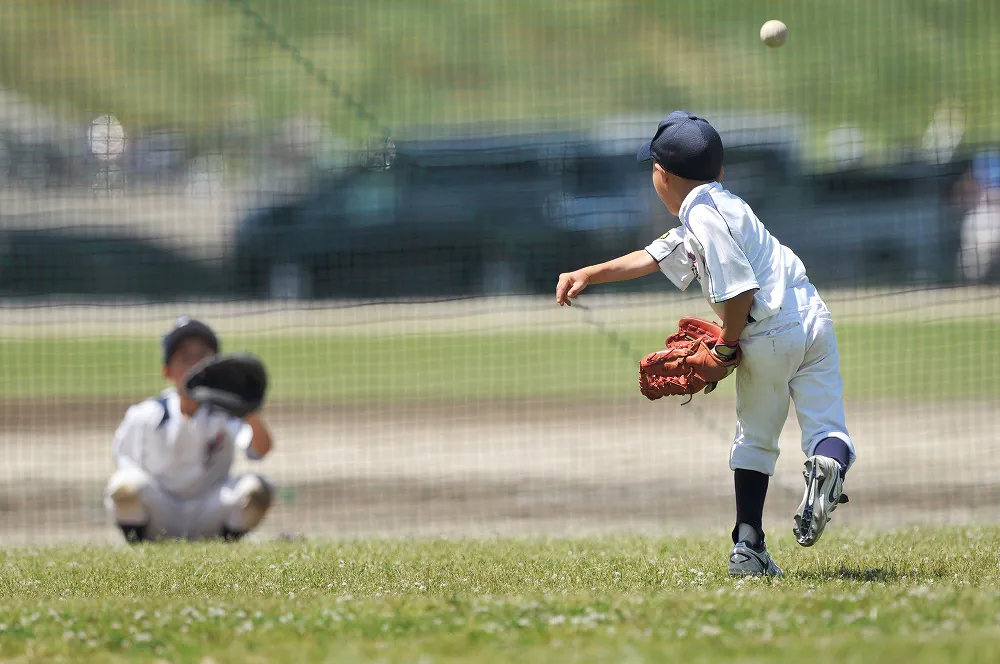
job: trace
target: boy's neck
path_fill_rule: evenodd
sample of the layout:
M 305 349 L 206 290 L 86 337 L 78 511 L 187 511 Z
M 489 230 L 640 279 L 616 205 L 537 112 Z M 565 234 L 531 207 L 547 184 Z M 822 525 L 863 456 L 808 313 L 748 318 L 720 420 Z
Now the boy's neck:
M 707 181 L 703 182 L 688 180 L 683 180 L 678 182 L 675 191 L 681 202 L 682 208 L 684 203 L 693 190 L 703 185 L 713 183 L 716 181 Z

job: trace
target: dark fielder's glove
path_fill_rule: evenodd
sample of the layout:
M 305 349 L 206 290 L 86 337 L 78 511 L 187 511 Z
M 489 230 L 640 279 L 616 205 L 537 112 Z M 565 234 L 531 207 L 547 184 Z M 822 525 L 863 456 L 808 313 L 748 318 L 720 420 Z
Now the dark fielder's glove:
M 258 410 L 264 402 L 268 380 L 267 372 L 262 362 L 256 357 L 247 353 L 231 353 L 217 355 L 207 358 L 192 368 L 184 381 L 184 391 L 188 397 L 199 403 L 213 405 L 237 417 L 243 417 Z
M 666 348 L 648 355 L 640 362 L 639 383 L 642 394 L 652 401 L 667 396 L 693 395 L 703 391 L 707 394 L 715 389 L 719 381 L 729 376 L 739 363 L 740 357 L 738 347 L 717 345 L 721 332 L 721 327 L 715 323 L 692 317 L 687 317 L 680 319 L 678 332 L 666 339 Z

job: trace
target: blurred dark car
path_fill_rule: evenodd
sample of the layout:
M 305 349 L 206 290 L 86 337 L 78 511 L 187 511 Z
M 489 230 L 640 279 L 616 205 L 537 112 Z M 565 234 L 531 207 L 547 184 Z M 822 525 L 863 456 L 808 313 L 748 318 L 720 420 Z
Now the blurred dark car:
M 960 163 L 932 164 L 915 162 L 888 166 L 858 168 L 846 171 L 805 175 L 797 182 L 801 195 L 798 208 L 779 208 L 768 218 L 762 218 L 771 230 L 803 259 L 812 279 L 819 284 L 857 287 L 950 282 L 953 270 L 952 205 L 949 192 L 962 173 Z
M 649 165 L 635 163 L 637 140 L 626 131 L 608 140 L 589 134 L 431 140 L 397 144 L 394 162 L 388 170 L 358 167 L 330 178 L 301 200 L 255 211 L 238 226 L 235 244 L 235 279 L 241 296 L 291 298 L 453 296 L 505 293 L 550 293 L 560 272 L 603 261 L 640 248 L 679 222 L 667 214 L 650 184 Z M 949 231 L 947 191 L 961 170 L 954 165 L 904 164 L 831 173 L 806 173 L 799 164 L 794 144 L 758 133 L 729 133 L 724 185 L 749 203 L 768 228 L 803 258 L 814 281 L 824 285 L 863 286 L 946 280 L 953 260 L 944 247 Z M 663 286 L 651 279 L 608 286 L 610 290 L 644 290 Z
M 13 230 L 0 233 L 0 297 L 28 297 L 62 295 L 129 295 L 156 300 L 195 296 L 220 296 L 228 291 L 228 278 L 220 261 L 202 261 L 130 236 L 78 229 L 73 231 L 51 230 Z
M 567 155 L 560 151 L 563 139 L 512 136 L 397 143 L 393 163 L 387 170 L 357 168 L 328 179 L 303 199 L 284 205 L 259 209 L 242 221 L 237 230 L 235 256 L 237 286 L 242 294 L 254 297 L 326 298 L 337 297 L 452 296 L 498 293 L 549 292 L 559 272 L 568 268 L 576 233 L 551 221 L 549 209 L 562 187 L 562 172 Z

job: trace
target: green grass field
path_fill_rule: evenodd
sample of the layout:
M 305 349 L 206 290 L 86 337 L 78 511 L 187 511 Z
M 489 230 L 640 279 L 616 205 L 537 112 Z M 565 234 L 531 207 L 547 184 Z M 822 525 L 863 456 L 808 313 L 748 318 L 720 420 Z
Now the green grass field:
M 231 662 L 296 661 L 466 662 L 523 661 L 620 662 L 644 661 L 837 662 L 979 663 L 993 660 L 1000 635 L 1000 531 L 993 529 L 899 531 L 878 535 L 831 531 L 815 549 L 799 549 L 790 538 L 776 537 L 771 549 L 788 574 L 784 580 L 731 580 L 725 572 L 726 538 L 447 541 L 162 545 L 135 549 L 84 548 L 12 549 L 0 554 L 0 657 L 7 661 L 109 662 L 142 659 Z
M 441 334 L 385 336 L 315 335 L 246 336 L 227 339 L 227 349 L 245 349 L 260 354 L 274 376 L 274 399 L 365 400 L 390 398 L 397 401 L 564 397 L 569 396 L 598 397 L 629 395 L 636 391 L 637 365 L 642 355 L 663 346 L 662 331 L 618 332 L 636 353 L 630 356 L 599 331 L 480 334 Z M 1000 334 L 1000 322 L 983 322 L 968 326 L 969 335 L 959 342 L 954 341 L 952 324 L 878 324 L 842 323 L 837 325 L 847 397 L 880 397 L 906 399 L 994 398 L 1000 395 L 1000 358 L 978 350 Z M 58 397 L 142 398 L 162 388 L 157 340 L 103 338 L 67 338 L 8 339 L 0 341 L 0 397 Z M 948 362 L 940 361 L 947 348 Z
M 1000 14 L 992 0 L 833 0 L 823 3 L 776 0 L 676 0 L 658 3 L 593 0 L 540 4 L 526 0 L 441 2 L 402 0 L 327 2 L 320 0 L 166 0 L 139 8 L 119 1 L 19 0 L 0 6 L 0 75 L 5 85 L 66 114 L 115 112 L 127 127 L 169 125 L 204 131 L 209 136 L 221 123 L 253 113 L 265 119 L 312 113 L 329 120 L 338 133 L 358 138 L 373 130 L 279 44 L 285 41 L 344 91 L 364 103 L 383 125 L 397 129 L 428 123 L 556 118 L 572 120 L 681 107 L 800 113 L 816 127 L 816 141 L 842 122 L 863 126 L 873 145 L 916 144 L 942 101 L 963 106 L 970 140 L 993 139 L 1000 129 L 995 90 L 1000 68 L 995 36 L 1000 30 Z M 779 50 L 766 49 L 757 38 L 762 22 L 778 17 L 790 26 L 790 41 Z

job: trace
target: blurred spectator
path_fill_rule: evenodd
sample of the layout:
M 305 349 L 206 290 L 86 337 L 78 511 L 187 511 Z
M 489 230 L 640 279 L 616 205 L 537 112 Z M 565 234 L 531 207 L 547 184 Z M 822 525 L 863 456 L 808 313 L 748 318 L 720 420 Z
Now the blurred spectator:
M 1000 152 L 992 151 L 978 154 L 958 186 L 957 193 L 966 211 L 962 222 L 959 267 L 963 279 L 972 283 L 981 283 L 986 280 L 1000 250 Z

